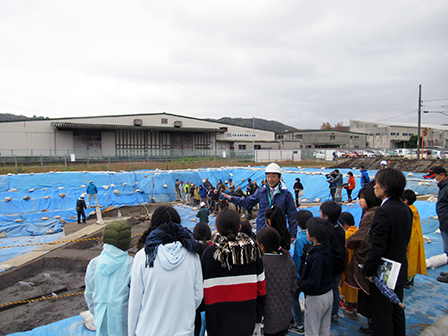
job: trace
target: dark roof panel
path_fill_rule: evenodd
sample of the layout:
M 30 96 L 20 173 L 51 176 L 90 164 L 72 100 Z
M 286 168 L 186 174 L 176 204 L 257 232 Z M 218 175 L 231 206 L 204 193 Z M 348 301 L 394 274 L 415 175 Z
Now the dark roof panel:
M 199 128 L 177 127 L 149 126 L 118 125 L 104 124 L 96 124 L 74 123 L 65 123 L 51 122 L 52 126 L 58 130 L 88 129 L 103 130 L 150 130 L 155 131 L 178 132 L 195 132 L 218 133 L 222 133 L 223 131 L 217 128 Z

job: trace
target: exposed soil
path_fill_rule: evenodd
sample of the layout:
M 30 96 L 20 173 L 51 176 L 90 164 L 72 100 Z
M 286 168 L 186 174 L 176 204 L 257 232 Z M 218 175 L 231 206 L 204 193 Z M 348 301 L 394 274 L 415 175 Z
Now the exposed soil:
M 100 254 L 103 246 L 101 239 L 88 241 L 72 242 L 22 266 L 0 273 L 0 304 L 38 298 L 43 296 L 50 297 L 54 293 L 65 297 L 43 300 L 22 304 L 0 307 L 0 335 L 5 335 L 16 332 L 31 330 L 39 326 L 45 325 L 77 315 L 81 312 L 88 309 L 83 294 L 76 294 L 84 292 L 85 287 L 84 283 L 85 271 L 89 261 Z M 117 217 L 119 210 L 123 217 L 132 217 L 128 220 L 132 226 L 132 234 L 140 234 L 146 230 L 149 224 L 147 216 L 147 212 L 151 214 L 160 204 L 146 205 L 147 211 L 141 207 L 123 207 L 103 214 L 103 218 Z M 86 226 L 76 224 L 65 224 L 66 236 Z M 102 227 L 98 225 L 98 231 L 88 237 L 101 237 Z M 134 245 L 140 235 L 133 235 L 131 245 Z M 134 256 L 137 250 L 133 246 L 129 251 L 130 255 Z M 94 224 L 95 218 L 87 220 L 87 225 Z

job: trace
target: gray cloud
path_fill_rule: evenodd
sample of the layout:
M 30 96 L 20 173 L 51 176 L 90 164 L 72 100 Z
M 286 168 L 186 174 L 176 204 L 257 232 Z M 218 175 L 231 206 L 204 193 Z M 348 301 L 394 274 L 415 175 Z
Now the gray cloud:
M 353 0 L 343 1 L 231 1 L 223 2 L 201 1 L 138 1 L 127 3 L 116 1 L 80 1 L 72 3 L 56 1 L 34 2 L 24 1 L 0 1 L 0 41 L 3 51 L 0 55 L 0 112 L 54 117 L 157 112 L 163 111 L 197 117 L 257 117 L 277 120 L 298 128 L 318 128 L 324 122 L 349 124 L 349 119 L 381 120 L 393 117 L 390 121 L 416 122 L 418 84 L 423 84 L 424 109 L 448 111 L 448 68 L 447 2 L 443 0 L 420 1 L 379 1 L 368 3 Z M 448 122 L 448 117 L 436 113 L 423 115 L 423 122 L 442 124 Z

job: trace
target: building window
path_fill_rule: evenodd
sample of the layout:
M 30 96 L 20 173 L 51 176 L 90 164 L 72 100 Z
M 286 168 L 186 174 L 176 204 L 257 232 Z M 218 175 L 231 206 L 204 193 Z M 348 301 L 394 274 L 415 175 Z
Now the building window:
M 374 134 L 377 136 L 378 136 L 381 134 L 379 133 Z
M 354 140 L 359 140 L 359 136 L 354 136 Z
M 254 150 L 261 150 L 261 145 L 254 145 Z
M 284 138 L 284 136 L 283 135 L 279 135 L 278 134 L 277 139 L 281 139 L 280 140 Z
M 166 118 L 161 118 L 161 124 L 168 124 L 168 119 Z
M 238 148 L 240 150 L 246 150 L 246 145 L 239 145 Z
M 295 134 L 295 139 L 302 139 L 303 137 L 303 135 L 301 134 Z
M 373 136 L 373 133 L 369 133 L 369 136 Z
M 335 140 L 335 135 L 330 135 L 330 140 Z
M 408 133 L 402 133 L 402 136 L 408 136 Z

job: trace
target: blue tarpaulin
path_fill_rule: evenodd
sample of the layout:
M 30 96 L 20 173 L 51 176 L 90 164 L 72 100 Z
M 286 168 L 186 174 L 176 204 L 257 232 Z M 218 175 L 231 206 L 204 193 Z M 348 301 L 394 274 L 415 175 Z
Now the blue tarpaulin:
M 104 207 L 130 205 L 148 202 L 153 198 L 156 203 L 171 201 L 175 201 L 174 183 L 176 179 L 192 182 L 199 186 L 206 177 L 215 186 L 220 178 L 224 183 L 230 178 L 245 190 L 248 178 L 257 181 L 260 186 L 264 175 L 264 167 L 235 168 L 205 169 L 174 171 L 145 171 L 114 173 L 69 172 L 45 174 L 0 176 L 0 233 L 5 232 L 9 238 L 24 234 L 32 237 L 0 239 L 0 244 L 7 245 L 19 244 L 31 239 L 36 239 L 50 228 L 57 231 L 59 222 L 53 216 L 59 216 L 67 222 L 74 221 L 76 199 L 86 190 L 84 186 L 92 179 L 99 189 L 98 198 L 99 204 Z M 428 276 L 416 276 L 414 287 L 405 291 L 405 298 L 408 335 L 419 335 L 423 328 L 446 314 L 445 304 L 448 293 L 448 288 L 435 280 L 440 271 L 448 271 L 448 265 L 437 269 L 428 271 Z M 290 191 L 298 176 L 305 187 L 302 208 L 306 208 L 306 203 L 319 200 L 324 201 L 330 199 L 328 184 L 325 174 L 331 173 L 332 169 L 317 169 L 287 168 L 281 176 Z M 420 213 L 424 235 L 431 238 L 432 242 L 425 244 L 426 258 L 443 253 L 441 235 L 434 232 L 438 227 L 438 221 L 435 217 L 435 202 L 417 201 L 415 204 Z M 54 336 L 59 335 L 89 335 L 93 334 L 84 328 L 81 317 L 75 316 L 31 331 L 12 335 Z M 341 313 L 341 317 L 338 324 L 332 325 L 332 335 L 354 335 L 361 324 L 367 325 L 365 319 L 359 315 L 355 317 Z M 413 173 L 404 173 L 407 177 L 407 188 L 412 189 L 418 194 L 437 194 L 438 189 L 436 184 L 423 178 L 423 174 Z M 175 206 L 182 218 L 182 224 L 192 230 L 197 221 L 195 215 L 197 211 L 186 205 Z M 358 204 L 343 205 L 343 211 L 353 213 L 356 223 L 360 222 L 361 210 Z M 339 169 L 342 174 L 352 171 L 355 175 L 357 185 L 353 193 L 356 197 L 360 187 L 359 170 Z M 315 216 L 319 216 L 319 207 L 308 208 Z M 50 239 L 57 239 L 57 234 L 40 236 Z M 213 231 L 215 218 L 210 216 L 210 225 Z M 31 200 L 22 200 L 26 195 L 31 196 Z M 42 221 L 43 216 L 49 217 L 51 220 Z M 374 177 L 375 171 L 370 171 L 370 178 Z M 347 195 L 343 191 L 343 200 L 347 200 Z M 5 201 L 6 196 L 13 199 L 9 202 Z M 65 193 L 65 198 L 59 197 L 60 193 Z M 13 252 L 4 259 L 15 256 Z M 20 224 L 13 221 L 21 218 Z M 21 251 L 17 248 L 20 254 L 29 250 Z

